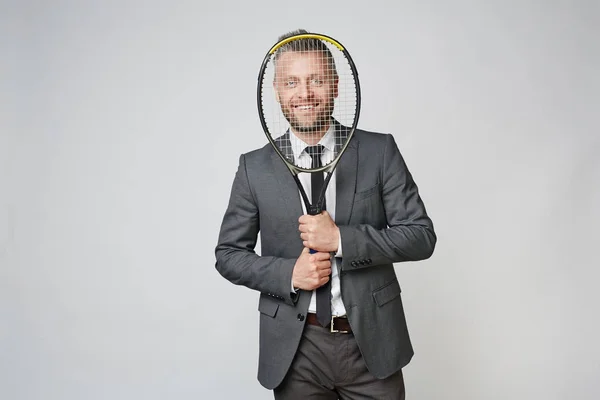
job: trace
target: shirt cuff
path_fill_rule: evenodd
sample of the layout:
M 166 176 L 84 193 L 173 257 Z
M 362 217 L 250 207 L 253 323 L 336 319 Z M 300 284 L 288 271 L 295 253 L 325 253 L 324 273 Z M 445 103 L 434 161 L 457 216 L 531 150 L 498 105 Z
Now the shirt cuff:
M 343 256 L 342 251 L 342 245 L 341 234 L 340 232 L 338 246 L 338 250 L 334 256 L 334 257 L 339 258 L 341 258 Z

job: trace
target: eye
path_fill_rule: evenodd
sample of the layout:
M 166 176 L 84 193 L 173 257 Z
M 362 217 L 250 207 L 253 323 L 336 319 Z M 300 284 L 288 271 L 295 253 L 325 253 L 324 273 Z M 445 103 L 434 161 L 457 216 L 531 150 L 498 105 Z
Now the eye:
M 315 86 L 319 86 L 323 85 L 324 81 L 320 78 L 316 77 L 311 79 L 311 84 Z
M 284 81 L 284 85 L 287 87 L 292 88 L 296 86 L 297 84 L 297 80 L 292 79 L 288 79 Z

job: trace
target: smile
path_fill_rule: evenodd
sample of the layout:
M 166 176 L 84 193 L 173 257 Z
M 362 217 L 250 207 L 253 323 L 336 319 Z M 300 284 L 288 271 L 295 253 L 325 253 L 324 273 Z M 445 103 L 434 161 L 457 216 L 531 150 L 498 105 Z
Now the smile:
M 309 105 L 298 105 L 294 106 L 294 109 L 302 111 L 312 110 L 314 108 L 318 107 L 318 104 L 313 105 L 313 104 Z

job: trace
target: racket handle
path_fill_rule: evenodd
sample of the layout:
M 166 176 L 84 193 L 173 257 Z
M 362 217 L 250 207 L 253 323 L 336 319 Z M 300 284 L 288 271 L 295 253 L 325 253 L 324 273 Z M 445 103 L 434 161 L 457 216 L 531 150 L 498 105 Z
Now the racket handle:
M 316 205 L 311 205 L 313 206 L 310 206 L 308 214 L 311 215 L 316 215 L 320 214 L 323 210 L 320 206 Z
M 313 249 L 309 249 L 309 253 L 312 254 L 316 253 L 317 251 Z

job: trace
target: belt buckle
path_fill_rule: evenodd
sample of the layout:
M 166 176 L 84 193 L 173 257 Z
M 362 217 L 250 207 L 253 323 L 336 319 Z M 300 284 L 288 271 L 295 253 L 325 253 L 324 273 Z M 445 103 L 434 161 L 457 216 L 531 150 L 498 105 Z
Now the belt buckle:
M 339 317 L 336 317 L 332 315 L 331 319 L 330 330 L 331 333 L 348 333 L 348 331 L 340 330 L 338 330 L 334 329 L 334 320 Z

